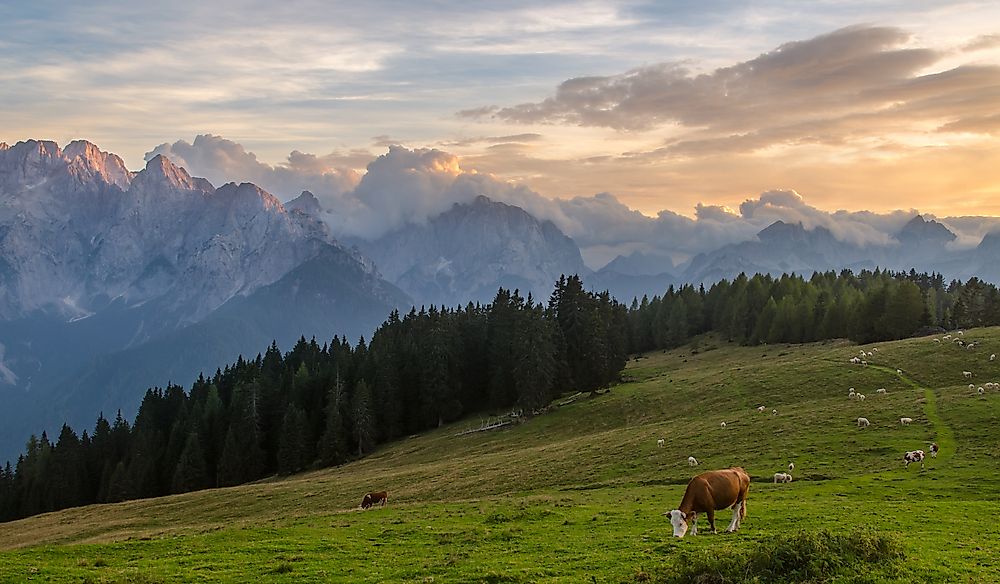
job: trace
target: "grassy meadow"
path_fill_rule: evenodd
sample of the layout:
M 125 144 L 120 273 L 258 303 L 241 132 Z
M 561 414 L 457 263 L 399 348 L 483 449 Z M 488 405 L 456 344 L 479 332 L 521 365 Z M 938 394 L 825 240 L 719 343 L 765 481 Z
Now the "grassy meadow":
M 710 337 L 674 351 L 651 353 L 630 362 L 621 384 L 594 398 L 583 398 L 506 430 L 456 435 L 481 423 L 468 420 L 385 446 L 369 458 L 345 466 L 242 486 L 147 500 L 72 509 L 0 525 L 0 582 L 637 582 L 676 581 L 686 565 L 758 551 L 785 535 L 826 530 L 836 535 L 871 529 L 896 541 L 905 559 L 861 570 L 835 571 L 821 581 L 870 582 L 1000 582 L 1000 389 L 979 397 L 960 373 L 973 370 L 976 387 L 1000 379 L 1000 361 L 989 362 L 990 353 L 1000 353 L 1000 328 L 967 330 L 964 339 L 979 341 L 972 351 L 922 338 L 860 347 L 873 353 L 868 367 L 847 363 L 861 349 L 847 341 L 740 348 Z M 677 507 L 688 479 L 699 471 L 738 465 L 752 475 L 747 517 L 739 533 L 712 535 L 703 516 L 698 536 L 675 539 L 662 512 Z M 938 457 L 904 470 L 902 452 L 927 448 L 932 440 L 942 447 Z M 357 507 L 366 490 L 389 490 L 389 505 L 362 512 Z M 770 477 L 795 462 L 794 483 L 775 486 Z M 849 386 L 868 397 L 862 402 L 847 399 Z M 729 523 L 729 510 L 717 515 L 720 532 Z M 868 429 L 855 427 L 859 415 L 872 421 Z M 702 463 L 696 470 L 686 463 L 690 454 Z M 915 420 L 901 427 L 903 415 Z

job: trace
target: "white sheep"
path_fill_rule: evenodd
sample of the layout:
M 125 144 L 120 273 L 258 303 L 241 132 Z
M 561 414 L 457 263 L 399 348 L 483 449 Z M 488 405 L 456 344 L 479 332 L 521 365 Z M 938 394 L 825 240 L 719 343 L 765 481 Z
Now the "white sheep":
M 985 392 L 984 388 L 983 387 L 979 387 L 978 390 L 977 389 L 979 395 L 983 395 Z
M 870 358 L 874 356 L 873 352 L 868 352 L 866 356 Z
M 900 424 L 903 425 L 909 425 L 913 420 L 912 418 L 908 417 L 901 417 L 900 420 Z
M 960 330 L 959 330 L 955 332 L 957 335 L 964 336 L 964 331 Z
M 938 343 L 942 342 L 941 341 L 940 339 L 936 338 L 935 339 L 934 337 L 933 342 Z
M 965 379 L 971 379 L 973 375 L 973 373 L 969 371 L 963 371 L 962 374 Z
M 865 360 L 862 360 L 861 363 L 862 366 L 867 366 L 868 364 L 869 363 Z
M 989 358 L 989 362 L 990 360 L 991 362 L 996 360 L 996 354 L 994 353 L 995 354 L 991 354 Z
M 886 388 L 878 388 L 876 391 L 877 394 L 887 394 L 887 392 Z
M 665 440 L 661 438 L 657 440 L 657 445 L 659 448 L 663 448 L 665 444 Z
M 767 408 L 763 405 L 757 407 L 757 410 L 759 413 L 763 413 L 766 409 Z
M 863 417 L 859 417 L 858 419 L 857 417 L 857 426 L 860 428 L 864 428 L 870 426 L 870 422 L 867 418 Z
M 969 343 L 966 345 L 966 349 L 971 350 L 976 346 L 976 343 Z
M 849 359 L 849 362 L 853 364 L 858 364 L 862 361 L 857 357 L 851 357 L 853 358 Z
M 968 390 L 974 390 L 975 388 L 975 384 L 969 384 L 968 388 L 970 389 Z
M 722 428 L 726 428 L 726 422 L 724 421 L 720 423 L 720 427 Z
M 693 456 L 689 456 L 687 460 L 689 466 L 695 466 L 699 465 L 699 461 L 694 457 Z
M 903 371 L 902 370 L 897 368 L 896 370 L 896 374 L 898 375 L 902 375 Z
M 859 394 L 861 393 L 857 394 L 857 400 L 860 401 L 864 401 L 866 397 L 865 394 Z
M 793 471 L 795 467 L 794 463 L 792 462 L 790 462 L 788 466 L 788 468 L 789 472 Z
M 943 337 L 943 339 L 947 340 L 952 338 L 952 335 L 948 334 Z
M 777 415 L 778 413 L 779 412 L 775 409 L 772 409 L 772 415 Z
M 789 473 L 779 472 L 774 474 L 773 480 L 774 484 L 783 483 L 789 483 L 792 481 L 792 477 Z

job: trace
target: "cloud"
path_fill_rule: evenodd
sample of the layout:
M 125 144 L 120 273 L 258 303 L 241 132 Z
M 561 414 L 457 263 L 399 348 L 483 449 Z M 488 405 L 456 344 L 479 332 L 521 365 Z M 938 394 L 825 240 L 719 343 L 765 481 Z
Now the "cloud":
M 361 173 L 354 169 L 362 166 L 373 156 L 365 151 L 320 156 L 304 153 L 297 150 L 291 152 L 283 164 L 271 165 L 259 161 L 254 153 L 248 151 L 239 143 L 209 134 L 197 135 L 192 144 L 181 139 L 171 144 L 161 144 L 144 155 L 147 161 L 159 154 L 165 155 L 193 175 L 206 178 L 214 184 L 219 185 L 229 182 L 252 182 L 284 200 L 292 199 L 304 190 L 310 190 L 326 206 L 330 206 L 336 197 L 351 189 L 360 181 Z
M 465 167 L 459 157 L 443 150 L 427 148 L 413 149 L 391 144 L 383 155 L 369 160 L 367 153 L 316 155 L 294 150 L 282 165 L 263 164 L 240 144 L 217 136 L 199 135 L 192 144 L 184 141 L 160 145 L 146 156 L 166 154 L 193 174 L 203 176 L 218 184 L 234 180 L 252 181 L 287 198 L 304 189 L 319 195 L 324 212 L 322 216 L 336 236 L 375 239 L 411 223 L 423 223 L 449 209 L 453 204 L 470 202 L 480 195 L 519 207 L 541 220 L 549 220 L 579 244 L 590 267 L 597 269 L 617 255 L 638 251 L 671 257 L 676 263 L 730 243 L 752 240 L 759 231 L 778 220 L 803 224 L 807 229 L 826 228 L 839 240 L 862 246 L 896 246 L 892 235 L 917 214 L 916 208 L 877 213 L 869 211 L 827 211 L 810 204 L 802 194 L 790 189 L 773 189 L 745 199 L 735 209 L 712 203 L 697 203 L 691 217 L 664 208 L 653 217 L 639 212 L 609 192 L 558 199 L 543 196 L 525 185 Z M 967 247 L 976 246 L 984 234 L 1000 225 L 996 218 L 962 217 L 941 220 L 960 236 L 954 245 Z M 363 173 L 349 169 L 368 162 Z
M 504 107 L 493 105 L 459 111 L 459 117 L 523 124 L 551 124 L 609 128 L 629 132 L 667 131 L 664 146 L 651 152 L 655 155 L 705 156 L 724 152 L 754 152 L 776 145 L 813 143 L 832 144 L 883 137 L 888 133 L 912 132 L 924 122 L 942 124 L 945 131 L 963 119 L 993 114 L 1000 94 L 1000 66 L 963 64 L 940 72 L 931 69 L 950 55 L 948 51 L 919 47 L 909 32 L 893 27 L 851 26 L 807 40 L 786 43 L 755 58 L 702 73 L 686 62 L 664 62 L 637 68 L 618 75 L 579 77 L 563 81 L 552 96 L 543 100 Z M 992 36 L 983 36 L 966 46 L 966 50 L 990 48 L 998 41 Z M 962 124 L 961 131 L 976 131 L 976 125 Z M 988 124 L 983 133 L 993 131 Z

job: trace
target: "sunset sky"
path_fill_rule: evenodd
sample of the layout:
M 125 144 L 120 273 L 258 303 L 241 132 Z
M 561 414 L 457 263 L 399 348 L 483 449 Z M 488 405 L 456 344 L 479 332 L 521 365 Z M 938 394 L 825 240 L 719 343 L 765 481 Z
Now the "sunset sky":
M 0 1 L 0 141 L 86 138 L 122 156 L 130 168 L 141 168 L 144 155 L 162 144 L 192 157 L 197 135 L 203 171 L 230 180 L 251 180 L 220 144 L 286 174 L 327 175 L 333 188 L 348 188 L 389 144 L 437 149 L 457 156 L 460 167 L 519 183 L 547 197 L 567 198 L 607 192 L 632 209 L 653 217 L 663 208 L 692 217 L 698 203 L 734 208 L 765 191 L 793 188 L 812 206 L 828 211 L 915 209 L 941 215 L 1000 215 L 1000 4 L 995 2 L 865 1 L 825 2 L 483 2 L 177 2 L 155 4 L 98 0 L 87 3 Z M 277 192 L 284 201 L 298 192 Z

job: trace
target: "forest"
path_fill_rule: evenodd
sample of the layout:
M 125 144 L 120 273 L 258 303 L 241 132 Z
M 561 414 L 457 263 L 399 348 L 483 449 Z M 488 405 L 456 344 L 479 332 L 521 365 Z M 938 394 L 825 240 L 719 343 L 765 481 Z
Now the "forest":
M 363 337 L 353 344 L 339 335 L 322 344 L 302 338 L 285 354 L 274 343 L 253 359 L 243 358 L 195 381 L 188 390 L 176 385 L 148 388 L 132 423 L 118 413 L 112 421 L 100 413 L 93 429 L 79 433 L 65 424 L 53 442 L 45 432 L 29 438 L 22 456 L 0 469 L 0 522 L 94 502 L 113 502 L 239 484 L 274 475 L 338 465 L 363 457 L 382 444 L 478 413 L 516 412 L 522 420 L 541 413 L 555 397 L 566 392 L 596 392 L 618 381 L 630 354 L 680 346 L 709 331 L 739 344 L 794 343 L 845 337 L 861 343 L 902 338 L 939 329 L 1000 325 L 1000 294 L 995 286 L 977 279 L 947 282 L 938 274 L 846 270 L 803 276 L 745 275 L 704 288 L 685 285 L 650 298 L 634 299 L 628 308 L 606 293 L 587 291 L 580 276 L 561 277 L 546 304 L 501 288 L 491 304 L 413 309 L 403 316 L 394 311 L 367 342 Z

